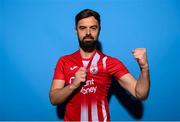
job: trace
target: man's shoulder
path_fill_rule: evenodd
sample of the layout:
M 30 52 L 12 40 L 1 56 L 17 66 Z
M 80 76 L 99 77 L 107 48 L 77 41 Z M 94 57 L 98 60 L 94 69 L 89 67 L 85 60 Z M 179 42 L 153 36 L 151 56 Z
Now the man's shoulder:
M 108 55 L 104 54 L 105 56 L 106 58 L 107 56 L 107 60 L 109 61 L 116 60 L 120 60 L 118 58 Z
M 105 55 L 106 58 L 107 56 L 106 63 L 109 64 L 117 64 L 122 63 L 122 61 L 116 57 L 108 55 Z
M 108 55 L 98 50 L 97 52 L 102 56 L 102 58 L 107 60 L 108 61 L 119 61 L 119 59 L 115 57 Z

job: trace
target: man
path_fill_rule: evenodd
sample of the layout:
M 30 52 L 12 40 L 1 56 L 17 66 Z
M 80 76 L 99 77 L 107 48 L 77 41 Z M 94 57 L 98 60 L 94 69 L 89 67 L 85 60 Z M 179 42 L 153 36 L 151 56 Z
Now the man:
M 133 56 L 137 59 L 141 71 L 139 79 L 137 80 L 129 73 L 127 68 L 123 64 L 122 62 L 115 58 L 108 56 L 97 50 L 97 44 L 100 31 L 101 27 L 100 20 L 100 15 L 96 12 L 89 9 L 85 9 L 76 15 L 75 20 L 76 30 L 79 42 L 80 48 L 79 50 L 72 54 L 61 57 L 58 62 L 55 69 L 54 76 L 50 92 L 50 100 L 53 105 L 61 104 L 67 101 L 64 120 L 67 121 L 109 121 L 110 119 L 107 96 L 109 88 L 111 84 L 111 77 L 114 76 L 122 87 L 129 91 L 132 95 L 138 99 L 143 99 L 147 98 L 149 90 L 149 72 L 146 52 L 146 48 L 138 48 L 132 51 Z

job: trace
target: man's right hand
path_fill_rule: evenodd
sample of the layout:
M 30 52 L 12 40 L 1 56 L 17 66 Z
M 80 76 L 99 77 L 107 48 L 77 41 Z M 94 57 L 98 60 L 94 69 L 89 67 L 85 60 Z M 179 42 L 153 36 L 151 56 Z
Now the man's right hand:
M 74 79 L 70 85 L 65 86 L 65 81 L 63 80 L 53 80 L 53 81 L 50 93 L 50 98 L 51 102 L 53 105 L 57 105 L 62 103 L 67 100 L 68 97 L 72 94 L 74 90 L 78 88 L 81 84 L 81 83 L 86 81 L 86 68 L 82 67 L 80 67 L 76 72 L 74 76 Z
M 85 82 L 86 80 L 86 68 L 82 67 L 81 66 L 75 74 L 75 79 L 73 81 L 72 85 L 76 88 L 78 88 L 81 84 L 81 82 Z

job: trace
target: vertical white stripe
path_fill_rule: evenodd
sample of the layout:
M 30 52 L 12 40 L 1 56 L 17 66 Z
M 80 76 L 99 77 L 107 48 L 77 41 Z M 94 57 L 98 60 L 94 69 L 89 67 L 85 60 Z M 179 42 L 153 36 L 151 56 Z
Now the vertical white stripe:
M 103 100 L 102 103 L 102 108 L 103 118 L 104 120 L 102 121 L 106 122 L 107 120 L 107 115 L 105 107 L 105 104 Z
M 96 51 L 96 53 L 93 58 L 91 64 L 90 69 L 90 73 L 95 74 L 97 74 L 98 70 L 98 68 L 97 64 L 100 58 L 100 56 Z
M 88 106 L 81 104 L 81 121 L 83 122 L 84 121 L 88 121 Z
M 91 112 L 92 116 L 92 121 L 99 121 L 98 118 L 97 104 L 97 102 L 93 103 L 92 102 L 91 110 L 92 114 Z
M 96 51 L 96 53 L 93 58 L 92 61 L 91 66 L 94 65 L 92 66 L 97 66 L 97 65 L 98 60 L 99 62 L 100 56 Z
M 106 64 L 107 56 L 106 56 L 102 59 L 103 67 L 106 71 Z

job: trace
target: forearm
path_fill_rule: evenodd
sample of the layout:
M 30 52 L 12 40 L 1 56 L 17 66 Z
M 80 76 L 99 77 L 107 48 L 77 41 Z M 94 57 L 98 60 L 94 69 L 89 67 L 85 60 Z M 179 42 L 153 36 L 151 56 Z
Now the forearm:
M 61 104 L 67 100 L 67 99 L 73 92 L 76 88 L 73 84 L 69 84 L 71 85 L 66 86 L 63 88 L 58 89 L 54 89 L 50 91 L 50 99 L 52 104 L 54 105 Z
M 149 91 L 150 83 L 150 79 L 149 70 L 148 66 L 145 68 L 141 68 L 141 71 L 139 79 L 137 82 L 135 90 L 136 97 L 139 99 L 146 99 L 148 95 Z

